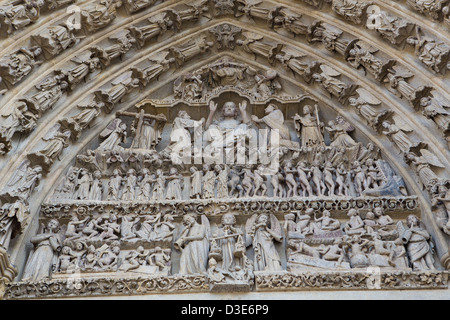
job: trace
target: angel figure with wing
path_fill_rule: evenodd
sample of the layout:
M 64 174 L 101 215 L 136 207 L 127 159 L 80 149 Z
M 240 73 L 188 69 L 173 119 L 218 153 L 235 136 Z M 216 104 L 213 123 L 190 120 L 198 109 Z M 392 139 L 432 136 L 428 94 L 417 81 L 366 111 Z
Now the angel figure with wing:
M 99 150 L 103 150 L 112 151 L 118 148 L 120 143 L 126 143 L 127 137 L 127 125 L 120 119 L 114 119 L 108 126 L 108 127 L 104 129 L 100 135 L 101 138 L 105 139 L 98 147 Z
M 435 174 L 431 168 L 431 166 L 441 168 L 445 168 L 445 167 L 434 154 L 429 151 L 425 149 L 420 150 L 421 156 L 417 156 L 417 155 L 411 152 L 405 155 L 406 162 L 414 165 L 416 172 L 419 177 L 421 184 L 422 182 L 423 187 L 429 190 L 440 181 L 440 178 Z
M 67 80 L 72 91 L 77 85 L 84 81 L 89 74 L 101 70 L 105 66 L 109 64 L 109 58 L 103 50 L 99 50 L 95 47 L 94 47 L 70 60 L 78 65 L 77 66 L 67 71 L 63 71 L 67 74 Z
M 393 112 L 386 110 L 378 111 L 372 106 L 379 106 L 382 102 L 364 88 L 359 88 L 355 91 L 359 94 L 359 97 L 353 97 L 349 98 L 349 104 L 356 109 L 358 114 L 363 117 L 372 128 L 376 129 L 384 118 L 391 114 Z
M 382 126 L 387 130 L 381 132 L 389 137 L 397 146 L 401 151 L 401 152 L 405 154 L 409 152 L 415 145 L 405 132 L 411 133 L 413 130 L 405 121 L 405 120 L 398 115 L 393 116 L 394 123 L 387 121 L 383 121 Z
M 354 127 L 349 124 L 346 120 L 341 117 L 337 117 L 337 118 L 334 122 L 333 120 L 328 122 L 328 127 L 324 128 L 332 135 L 332 141 L 330 146 L 336 148 L 343 148 L 341 147 L 350 148 L 354 147 L 359 144 L 352 138 L 348 133 L 354 131 Z
M 52 127 L 46 135 L 42 139 L 45 141 L 50 141 L 48 145 L 43 149 L 37 152 L 33 155 L 43 160 L 45 164 L 50 165 L 53 163 L 55 159 L 59 159 L 59 157 L 64 149 L 69 146 L 68 141 L 71 135 L 71 131 L 67 130 L 63 132 L 59 131 L 60 127 L 60 124 L 56 124 L 56 125 Z
M 275 56 L 275 60 L 276 59 L 281 62 L 283 66 L 287 69 L 293 71 L 294 77 L 297 75 L 301 76 L 307 83 L 311 82 L 314 71 L 318 66 L 318 62 L 314 62 L 310 64 L 306 62 L 299 60 L 307 55 L 287 48 L 283 50 L 284 55 L 279 54 Z
M 276 217 L 272 213 L 270 216 L 266 214 L 254 214 L 251 218 L 247 220 L 246 226 L 247 240 L 247 245 L 252 244 L 254 251 L 254 271 L 267 271 L 269 272 L 282 270 L 281 259 L 273 241 L 282 242 L 281 226 Z
M 122 99 L 135 88 L 139 88 L 140 84 L 140 80 L 136 76 L 135 72 L 129 71 L 123 74 L 116 79 L 112 83 L 112 88 L 105 90 L 98 90 L 94 92 L 95 96 L 98 101 L 103 101 L 109 110 L 112 110 L 116 104 L 122 102 Z
M 136 38 L 138 43 L 140 47 L 144 46 L 146 41 L 159 36 L 166 31 L 174 27 L 174 23 L 169 15 L 170 11 L 165 12 L 155 15 L 148 19 L 149 24 L 145 26 L 141 27 L 131 26 L 129 29 L 133 37 Z
M 202 224 L 197 223 L 195 214 L 186 214 L 183 218 L 183 223 L 185 227 L 180 236 L 174 244 L 175 248 L 181 251 L 179 274 L 195 274 L 206 273 L 207 269 L 209 249 L 209 240 L 211 236 L 210 225 L 209 220 L 202 214 Z
M 38 165 L 30 168 L 30 161 L 31 160 L 27 159 L 20 164 L 13 175 L 10 179 L 7 184 L 6 193 L 2 191 L 2 195 L 8 195 L 16 196 L 24 200 L 28 199 L 29 195 L 33 192 L 34 188 L 39 185 L 40 180 L 42 177 L 42 167 Z
M 167 51 L 163 51 L 151 56 L 148 60 L 150 61 L 150 65 L 142 70 L 134 67 L 130 69 L 136 74 L 136 75 L 143 85 L 145 86 L 149 83 L 154 79 L 159 77 L 162 73 L 168 71 L 170 68 L 170 64 L 175 63 L 175 58 L 167 58 L 171 53 Z
M 341 76 L 341 73 L 332 68 L 324 64 L 319 67 L 323 71 L 320 73 L 315 73 L 312 78 L 317 82 L 321 83 L 325 90 L 329 92 L 333 96 L 339 99 L 340 102 L 345 102 L 346 98 L 352 93 L 354 89 L 354 85 L 350 85 L 338 79 L 337 77 Z
M 62 237 L 60 233 L 60 223 L 55 219 L 53 219 L 48 222 L 47 227 L 43 227 L 42 233 L 35 236 L 30 241 L 34 246 L 34 250 L 31 254 L 26 265 L 22 281 L 27 281 L 36 282 L 42 279 L 50 278 L 53 267 L 57 262 L 58 253 L 59 253 L 62 247 Z

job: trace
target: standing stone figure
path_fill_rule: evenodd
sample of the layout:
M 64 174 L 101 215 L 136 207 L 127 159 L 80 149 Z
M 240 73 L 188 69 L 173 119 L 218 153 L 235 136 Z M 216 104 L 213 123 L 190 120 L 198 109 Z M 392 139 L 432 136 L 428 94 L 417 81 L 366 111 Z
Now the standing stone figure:
M 48 222 L 47 226 L 42 233 L 37 235 L 30 240 L 34 247 L 34 251 L 31 255 L 26 265 L 22 281 L 27 281 L 36 282 L 42 279 L 51 277 L 51 274 L 53 265 L 57 263 L 57 255 L 62 246 L 62 242 L 58 233 L 60 225 L 57 220 L 53 219 Z
M 295 115 L 294 120 L 297 132 L 302 142 L 302 147 L 318 147 L 325 146 L 324 138 L 322 131 L 323 123 L 321 123 L 318 117 L 317 106 L 316 107 L 316 112 L 315 116 L 311 107 L 312 106 L 305 106 L 303 110 L 304 116 L 302 117 L 297 114 Z
M 280 242 L 282 241 L 281 226 L 275 216 L 271 215 L 270 217 L 264 213 L 259 215 L 255 214 L 246 222 L 246 230 L 249 242 L 252 244 L 254 251 L 254 271 L 265 271 L 270 272 L 282 270 L 281 259 L 275 246 L 275 241 Z
M 414 215 L 410 215 L 407 219 L 407 228 L 401 235 L 403 242 L 406 246 L 407 253 L 412 264 L 413 270 L 435 270 L 434 263 L 433 252 L 434 252 L 430 234 L 426 230 L 420 226 L 420 220 Z
M 208 219 L 204 216 L 202 216 L 202 224 L 199 224 L 196 220 L 195 214 L 188 214 L 183 217 L 183 223 L 185 227 L 180 236 L 174 244 L 175 248 L 181 251 L 180 265 L 179 274 L 183 275 L 192 274 L 197 274 L 206 273 L 207 268 L 209 248 L 210 228 Z

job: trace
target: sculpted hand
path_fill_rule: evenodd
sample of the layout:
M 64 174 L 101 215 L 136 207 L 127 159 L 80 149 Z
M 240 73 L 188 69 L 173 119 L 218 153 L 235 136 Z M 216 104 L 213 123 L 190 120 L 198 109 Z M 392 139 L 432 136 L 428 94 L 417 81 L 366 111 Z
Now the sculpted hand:
M 252 115 L 251 118 L 254 122 L 260 122 L 260 120 L 256 115 Z
M 209 105 L 210 110 L 211 112 L 215 112 L 217 110 L 218 104 L 216 103 L 213 102 L 215 101 L 211 101 Z
M 242 114 L 243 113 L 246 111 L 247 107 L 247 101 L 244 100 L 243 102 L 239 104 L 239 108 Z

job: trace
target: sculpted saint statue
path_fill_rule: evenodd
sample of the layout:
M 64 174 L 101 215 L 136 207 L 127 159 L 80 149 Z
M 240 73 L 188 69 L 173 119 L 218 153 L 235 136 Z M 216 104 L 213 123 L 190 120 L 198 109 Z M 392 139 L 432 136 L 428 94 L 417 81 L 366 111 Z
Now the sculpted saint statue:
M 233 151 L 237 143 L 241 142 L 241 138 L 246 137 L 250 137 L 250 131 L 249 127 L 250 123 L 250 119 L 246 112 L 247 106 L 246 100 L 239 104 L 239 110 L 242 118 L 242 122 L 238 117 L 238 113 L 236 105 L 234 102 L 227 102 L 223 105 L 222 114 L 222 119 L 215 121 L 215 117 L 218 105 L 212 100 L 209 105 L 210 109 L 210 113 L 205 125 L 206 130 L 205 139 L 210 142 L 205 148 L 205 153 L 213 159 L 218 160 L 221 164 L 223 159 L 216 158 L 221 155 L 224 147 L 226 148 L 227 156 Z
M 294 117 L 296 129 L 302 141 L 302 147 L 316 147 L 325 146 L 323 134 L 321 128 L 324 124 L 319 122 L 318 114 L 314 116 L 311 106 L 308 105 L 303 108 L 304 116 L 302 117 L 297 114 Z M 316 106 L 316 112 L 317 110 L 317 104 Z

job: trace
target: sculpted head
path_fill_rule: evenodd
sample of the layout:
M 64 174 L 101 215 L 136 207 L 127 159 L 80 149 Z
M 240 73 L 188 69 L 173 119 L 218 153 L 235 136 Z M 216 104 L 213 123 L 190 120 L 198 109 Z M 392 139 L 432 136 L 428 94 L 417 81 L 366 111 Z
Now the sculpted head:
M 230 101 L 231 102 L 226 102 L 223 106 L 223 116 L 226 117 L 236 117 L 237 115 L 237 108 L 235 103 Z

